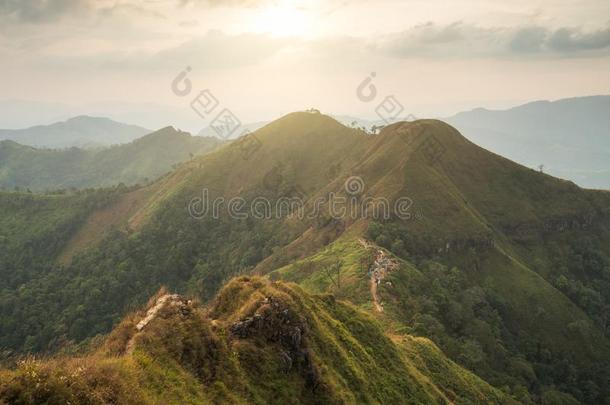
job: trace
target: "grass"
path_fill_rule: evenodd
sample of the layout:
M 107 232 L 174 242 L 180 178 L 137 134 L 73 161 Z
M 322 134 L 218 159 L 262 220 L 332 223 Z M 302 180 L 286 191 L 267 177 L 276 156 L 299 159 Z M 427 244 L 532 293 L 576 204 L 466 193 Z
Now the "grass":
M 331 295 L 310 295 L 294 284 L 278 283 L 255 277 L 241 277 L 228 283 L 208 308 L 194 303 L 186 314 L 169 305 L 138 335 L 134 352 L 111 353 L 131 336 L 124 336 L 141 315 L 135 314 L 124 321 L 110 336 L 106 345 L 85 357 L 22 361 L 13 371 L 0 371 L 0 399 L 12 403 L 115 403 L 119 404 L 240 403 L 445 403 L 505 403 L 509 401 L 502 393 L 449 360 L 428 340 L 403 337 L 389 339 L 377 321 L 349 303 L 337 300 Z M 258 314 L 266 320 L 241 338 L 228 332 L 237 321 L 250 318 Z M 303 331 L 302 338 L 296 342 L 285 336 L 297 326 Z M 285 356 L 293 358 L 291 367 L 286 367 Z

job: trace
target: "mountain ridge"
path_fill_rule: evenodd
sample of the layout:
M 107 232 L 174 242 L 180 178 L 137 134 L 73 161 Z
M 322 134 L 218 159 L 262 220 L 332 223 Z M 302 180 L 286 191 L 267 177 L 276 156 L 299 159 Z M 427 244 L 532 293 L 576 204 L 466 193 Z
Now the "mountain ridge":
M 65 342 L 81 343 L 111 330 L 130 307 L 142 305 L 161 286 L 208 301 L 235 275 L 253 272 L 275 280 L 296 282 L 308 294 L 332 294 L 374 317 L 392 337 L 429 337 L 451 360 L 525 404 L 560 397 L 568 402 L 603 403 L 609 396 L 604 384 L 610 350 L 605 310 L 610 302 L 606 282 L 609 266 L 610 193 L 581 189 L 572 183 L 529 169 L 472 144 L 451 125 L 434 120 L 394 124 L 375 136 L 340 124 L 331 118 L 310 113 L 294 113 L 183 165 L 151 185 L 151 192 L 132 207 L 140 218 L 137 229 L 129 226 L 130 210 L 108 235 L 92 244 L 85 244 L 59 272 L 46 269 L 21 275 L 18 292 L 6 287 L 0 295 L 0 308 L 8 319 L 31 319 L 26 324 L 3 328 L 1 345 L 35 351 L 55 350 Z M 218 216 L 193 215 L 192 204 L 201 202 L 206 189 L 211 202 L 242 198 L 245 206 L 263 197 L 273 206 L 283 198 L 299 197 L 306 211 L 318 207 L 314 216 L 300 216 L 297 209 L 269 217 L 233 215 L 224 207 Z M 367 215 L 332 214 L 330 196 L 340 196 L 360 209 L 368 197 L 387 202 L 391 210 L 400 198 L 409 203 L 405 210 L 391 211 L 389 217 Z M 375 300 L 371 295 L 372 250 L 360 244 L 361 238 L 387 254 L 397 265 L 377 287 Z M 7 218 L 21 218 L 32 202 L 21 196 L 22 202 L 5 207 Z M 37 322 L 53 326 L 33 336 Z M 7 267 L 19 266 L 17 253 Z M 53 298 L 58 294 L 65 298 L 61 305 Z M 114 211 L 113 200 L 105 207 Z M 385 309 L 380 313 L 375 302 Z

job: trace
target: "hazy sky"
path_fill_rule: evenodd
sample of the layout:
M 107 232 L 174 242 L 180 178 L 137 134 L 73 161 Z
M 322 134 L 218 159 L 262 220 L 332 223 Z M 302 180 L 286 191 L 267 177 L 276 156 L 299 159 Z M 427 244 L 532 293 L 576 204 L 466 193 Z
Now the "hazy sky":
M 376 0 L 278 1 L 236 0 L 0 0 L 0 100 L 12 100 L 1 104 L 0 125 L 6 126 L 18 119 L 36 121 L 72 113 L 102 113 L 152 127 L 165 121 L 192 130 L 206 123 L 190 109 L 190 102 L 201 90 L 209 89 L 223 107 L 229 108 L 244 122 L 275 118 L 281 114 L 314 106 L 327 113 L 373 117 L 376 104 L 388 95 L 394 95 L 408 111 L 418 115 L 443 115 L 478 106 L 502 107 L 533 100 L 610 93 L 610 1 L 577 0 L 505 1 L 488 0 L 418 1 Z M 356 97 L 356 87 L 373 72 L 377 98 L 367 103 Z M 180 97 L 170 90 L 173 79 L 188 66 L 192 92 Z M 30 114 L 24 119 L 22 110 L 29 108 Z

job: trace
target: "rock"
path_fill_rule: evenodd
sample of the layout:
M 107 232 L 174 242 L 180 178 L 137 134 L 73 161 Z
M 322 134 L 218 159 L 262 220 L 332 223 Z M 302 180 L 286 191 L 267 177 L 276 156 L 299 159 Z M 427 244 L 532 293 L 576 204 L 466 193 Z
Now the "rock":
M 136 326 L 136 331 L 142 331 L 156 316 L 161 309 L 168 303 L 173 306 L 176 306 L 183 310 L 185 314 L 189 312 L 188 308 L 190 301 L 185 300 L 176 294 L 167 294 L 158 298 L 154 305 L 148 310 L 145 316 Z

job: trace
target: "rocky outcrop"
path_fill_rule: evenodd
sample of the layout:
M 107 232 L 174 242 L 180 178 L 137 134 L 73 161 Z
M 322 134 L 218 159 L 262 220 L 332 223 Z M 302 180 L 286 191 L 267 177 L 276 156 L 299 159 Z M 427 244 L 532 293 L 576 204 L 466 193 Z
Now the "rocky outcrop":
M 139 332 L 143 330 L 157 315 L 162 308 L 166 305 L 169 305 L 176 308 L 185 315 L 189 312 L 189 308 L 192 304 L 191 300 L 188 300 L 176 294 L 167 294 L 158 298 L 153 306 L 149 308 L 145 316 L 136 326 L 136 330 Z
M 166 294 L 159 297 L 151 307 L 147 311 L 144 317 L 135 325 L 136 332 L 127 343 L 126 348 L 126 353 L 130 353 L 134 350 L 136 336 L 146 328 L 153 320 L 157 318 L 163 309 L 169 306 L 183 316 L 188 316 L 192 310 L 192 301 L 185 298 L 177 294 Z
M 283 304 L 281 300 L 272 296 L 268 296 L 262 301 L 254 314 L 230 325 L 229 330 L 232 337 L 239 339 L 262 339 L 268 342 L 274 343 L 279 346 L 277 354 L 284 366 L 285 372 L 290 372 L 293 368 L 298 370 L 305 378 L 308 387 L 315 390 L 319 383 L 318 373 L 312 361 L 311 355 L 306 340 L 308 329 L 306 322 L 290 308 Z

